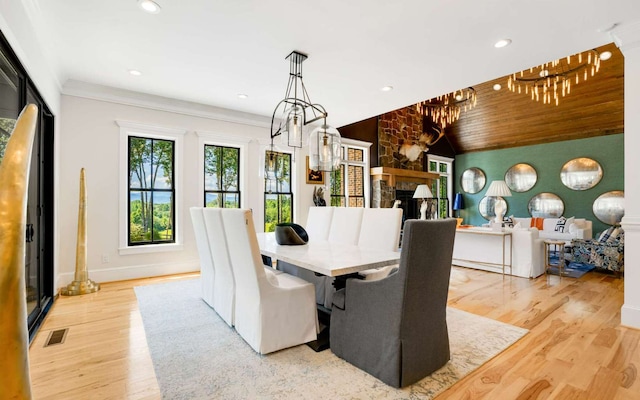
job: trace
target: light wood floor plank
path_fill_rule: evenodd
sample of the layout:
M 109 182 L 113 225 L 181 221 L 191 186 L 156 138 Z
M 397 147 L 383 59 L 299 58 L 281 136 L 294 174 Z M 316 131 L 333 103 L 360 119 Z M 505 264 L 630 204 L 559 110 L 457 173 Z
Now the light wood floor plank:
M 458 279 L 452 281 L 449 293 L 449 306 L 531 330 L 524 338 L 440 395 L 441 399 L 640 399 L 640 383 L 637 370 L 640 365 L 640 331 L 620 326 L 620 309 L 623 303 L 623 279 L 595 272 L 589 273 L 579 279 L 544 276 L 532 280 L 462 268 L 455 268 Z M 103 289 L 96 293 L 82 296 L 58 298 L 30 348 L 32 382 L 34 399 L 160 399 L 159 392 L 133 287 L 177 279 L 194 278 L 194 274 L 101 284 Z M 65 343 L 44 348 L 44 344 L 51 330 L 69 328 Z

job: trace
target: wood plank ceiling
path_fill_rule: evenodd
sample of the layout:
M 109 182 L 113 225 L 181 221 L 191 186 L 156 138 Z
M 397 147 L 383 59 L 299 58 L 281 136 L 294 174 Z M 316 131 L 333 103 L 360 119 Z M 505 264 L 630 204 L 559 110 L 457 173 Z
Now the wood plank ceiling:
M 533 101 L 529 95 L 514 93 L 507 89 L 507 76 L 473 86 L 477 92 L 477 106 L 471 110 L 462 113 L 460 119 L 445 131 L 446 137 L 457 154 L 469 152 L 513 147 L 592 137 L 624 132 L 624 61 L 622 53 L 613 43 L 596 49 L 601 53 L 605 51 L 612 51 L 612 57 L 606 61 L 601 61 L 601 69 L 597 74 L 585 81 L 571 87 L 571 93 L 560 99 L 559 106 Z M 502 89 L 496 92 L 492 86 L 497 83 L 502 84 Z

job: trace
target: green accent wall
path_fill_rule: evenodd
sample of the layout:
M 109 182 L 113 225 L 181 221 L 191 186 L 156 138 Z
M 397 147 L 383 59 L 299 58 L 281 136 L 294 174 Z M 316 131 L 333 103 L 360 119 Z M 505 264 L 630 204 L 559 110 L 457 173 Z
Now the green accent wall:
M 478 212 L 478 205 L 493 180 L 504 180 L 505 173 L 513 165 L 519 163 L 528 163 L 536 169 L 538 176 L 537 182 L 531 190 L 521 193 L 512 192 L 512 197 L 505 197 L 508 207 L 505 216 L 513 215 L 517 217 L 530 216 L 527 206 L 530 199 L 535 195 L 542 192 L 550 192 L 556 194 L 563 200 L 565 208 L 564 216 L 568 218 L 572 216 L 589 219 L 593 222 L 593 235 L 609 227 L 597 219 L 592 212 L 592 204 L 600 194 L 613 190 L 624 190 L 624 134 L 616 134 L 585 139 L 556 142 L 545 144 L 462 154 L 455 157 L 455 192 L 464 193 L 465 209 L 460 212 L 465 224 L 481 225 L 487 222 Z M 560 179 L 560 172 L 563 165 L 570 160 L 579 157 L 589 157 L 599 162 L 603 170 L 603 178 L 595 187 L 584 191 L 575 191 L 564 186 Z M 465 170 L 472 167 L 477 167 L 483 170 L 487 178 L 485 186 L 478 194 L 470 194 L 462 192 L 460 184 L 460 177 Z

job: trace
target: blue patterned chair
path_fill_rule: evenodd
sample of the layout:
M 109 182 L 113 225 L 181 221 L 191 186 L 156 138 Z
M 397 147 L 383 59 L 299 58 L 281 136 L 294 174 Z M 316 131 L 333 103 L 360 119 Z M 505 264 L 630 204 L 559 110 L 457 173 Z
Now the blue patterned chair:
M 616 225 L 611 227 L 603 232 L 597 240 L 593 239 L 572 239 L 572 261 L 591 265 L 599 270 L 612 271 L 618 276 L 622 274 L 624 270 L 624 232 L 622 228 Z

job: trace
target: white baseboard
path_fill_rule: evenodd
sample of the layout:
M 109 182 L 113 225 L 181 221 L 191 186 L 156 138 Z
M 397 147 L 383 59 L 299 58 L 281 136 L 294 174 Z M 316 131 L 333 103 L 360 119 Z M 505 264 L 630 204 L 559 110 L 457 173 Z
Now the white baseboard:
M 163 264 L 152 264 L 100 269 L 91 268 L 89 271 L 89 278 L 98 283 L 118 281 L 159 276 L 200 271 L 199 260 L 195 259 L 187 262 L 183 261 Z M 73 281 L 75 272 L 65 272 L 58 274 L 56 281 L 60 287 L 65 286 Z
M 621 313 L 621 324 L 631 328 L 640 329 L 640 309 L 635 307 L 630 306 L 626 304 L 622 306 Z

